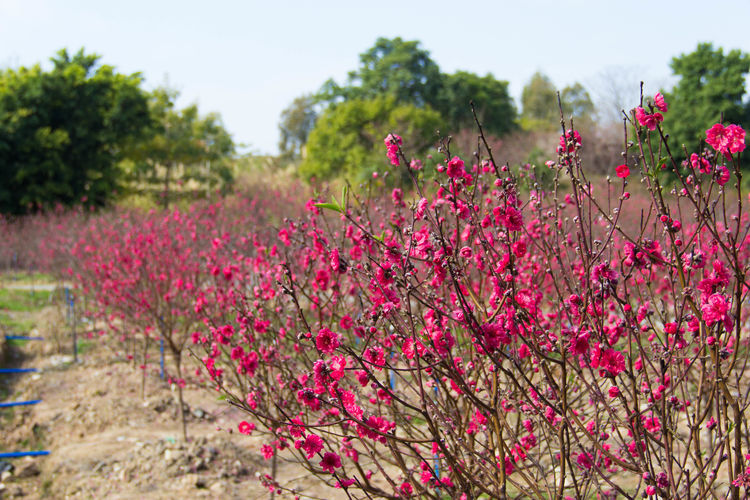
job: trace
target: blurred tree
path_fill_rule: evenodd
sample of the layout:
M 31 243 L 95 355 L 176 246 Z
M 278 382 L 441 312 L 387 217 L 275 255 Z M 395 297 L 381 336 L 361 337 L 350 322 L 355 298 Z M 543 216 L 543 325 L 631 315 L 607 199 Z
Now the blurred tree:
M 490 134 L 498 136 L 504 135 L 516 129 L 517 110 L 508 90 L 508 82 L 498 80 L 491 74 L 481 77 L 473 73 L 458 70 L 455 74 L 444 75 L 440 104 L 438 109 L 442 114 L 451 130 L 471 129 L 475 125 L 470 103 L 474 102 L 477 115 L 485 131 Z
M 573 117 L 576 124 L 585 123 L 591 123 L 594 119 L 595 107 L 589 93 L 583 85 L 576 81 L 574 84 L 564 88 L 561 93 L 561 101 L 563 110 L 563 114 L 566 119 Z
M 150 186 L 162 186 L 156 190 L 163 205 L 167 207 L 172 199 L 172 184 L 175 180 L 181 183 L 193 181 L 208 190 L 220 184 L 226 185 L 231 178 L 228 160 L 234 152 L 234 145 L 230 135 L 225 129 L 218 114 L 212 113 L 200 117 L 197 106 L 193 104 L 181 110 L 175 109 L 175 102 L 178 94 L 175 90 L 161 88 L 153 91 L 150 102 L 150 113 L 154 120 L 149 140 L 138 143 L 131 152 L 132 162 L 131 172 L 133 181 Z
M 435 142 L 435 131 L 441 121 L 440 114 L 428 107 L 419 108 L 413 105 L 400 104 L 393 95 L 377 97 L 373 99 L 352 99 L 329 107 L 319 118 L 308 139 L 306 157 L 299 169 L 300 174 L 308 178 L 328 179 L 341 175 L 357 181 L 366 179 L 374 171 L 383 171 L 389 165 L 385 155 L 384 138 L 391 132 L 401 135 L 406 149 L 415 154 L 422 153 Z M 405 174 L 405 169 L 400 169 L 401 174 Z
M 318 95 L 321 100 L 331 102 L 353 99 L 371 99 L 385 95 L 394 96 L 397 103 L 421 107 L 429 105 L 437 109 L 439 102 L 443 76 L 437 64 L 431 59 L 428 51 L 421 48 L 419 41 L 405 41 L 398 37 L 390 39 L 380 37 L 374 46 L 360 55 L 360 67 L 355 71 L 349 73 L 348 85 L 341 87 L 331 80 L 325 83 Z
M 98 206 L 103 205 L 121 186 L 122 172 L 118 165 L 132 144 L 144 136 L 150 123 L 147 94 L 140 88 L 142 81 L 140 74 L 125 75 L 116 73 L 112 66 L 99 65 L 99 55 L 85 54 L 83 48 L 71 57 L 64 48 L 51 59 L 53 66 L 49 72 L 40 67 L 0 70 L 0 171 L 3 181 L 0 185 L 0 210 L 4 213 L 22 213 L 36 208 L 60 203 L 66 205 L 81 203 Z
M 522 91 L 521 101 L 522 105 L 521 124 L 524 129 L 531 130 L 552 129 L 559 120 L 559 112 L 557 102 L 557 95 L 555 87 L 550 79 L 545 75 L 540 72 L 536 72 L 525 86 Z
M 317 114 L 315 107 L 316 101 L 313 96 L 308 94 L 296 98 L 287 108 L 282 111 L 280 125 L 279 123 L 280 135 L 279 149 L 282 159 L 295 160 L 303 156 L 302 151 L 309 135 L 315 125 Z
M 711 43 L 700 43 L 694 52 L 672 58 L 671 68 L 679 80 L 670 93 L 664 93 L 670 109 L 664 115 L 664 127 L 670 131 L 670 148 L 677 157 L 684 159 L 683 144 L 689 153 L 697 151 L 701 143 L 705 138 L 705 131 L 723 118 L 724 121 L 748 126 L 748 105 L 742 103 L 745 92 L 745 76 L 750 70 L 750 57 L 739 50 L 733 50 L 725 55 L 722 48 L 715 49 Z
M 536 72 L 522 90 L 522 112 L 521 125 L 526 130 L 553 131 L 560 128 L 560 112 L 556 89 L 550 78 L 540 72 Z M 564 88 L 560 94 L 560 103 L 563 109 L 563 115 L 567 121 L 573 116 L 575 123 L 591 123 L 594 118 L 595 107 L 589 93 L 582 84 L 577 82 Z

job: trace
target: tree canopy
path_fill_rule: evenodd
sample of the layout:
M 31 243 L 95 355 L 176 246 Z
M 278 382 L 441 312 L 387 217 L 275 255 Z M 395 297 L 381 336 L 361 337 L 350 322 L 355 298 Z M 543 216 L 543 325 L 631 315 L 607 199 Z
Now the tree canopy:
M 421 153 L 435 142 L 435 131 L 439 126 L 441 118 L 437 112 L 428 107 L 421 108 L 411 105 L 398 103 L 394 96 L 380 96 L 373 99 L 352 99 L 331 106 L 321 115 L 307 142 L 307 155 L 298 171 L 306 178 L 329 179 L 343 174 L 353 180 L 363 180 L 374 171 L 383 170 L 388 164 L 385 155 L 384 137 L 393 132 L 402 136 L 409 151 Z
M 406 137 L 418 131 L 419 142 L 408 141 L 410 150 L 415 152 L 424 145 L 423 139 L 429 137 L 430 144 L 435 142 L 437 129 L 444 133 L 458 132 L 476 126 L 469 101 L 474 101 L 476 111 L 486 133 L 500 137 L 516 128 L 517 110 L 508 90 L 508 82 L 498 80 L 491 74 L 481 76 L 465 71 L 445 75 L 418 41 L 407 41 L 397 38 L 379 38 L 372 47 L 360 55 L 360 66 L 350 73 L 344 86 L 329 79 L 312 99 L 298 98 L 282 114 L 280 127 L 281 135 L 280 148 L 283 155 L 294 157 L 307 139 L 306 152 L 308 156 L 299 169 L 304 176 L 323 178 L 339 175 L 359 175 L 369 171 L 373 164 L 370 155 L 374 144 L 381 148 L 383 137 L 392 131 Z M 356 152 L 323 151 L 322 145 L 326 140 L 340 147 L 350 141 Z M 367 120 L 354 116 L 354 112 L 361 112 L 375 120 L 375 125 L 369 126 Z M 318 118 L 313 110 L 316 103 L 327 109 Z M 366 132 L 360 134 L 359 127 L 369 127 Z M 342 137 L 330 136 L 332 129 Z M 334 163 L 324 165 L 324 157 Z M 376 130 L 380 137 L 369 137 Z M 311 123 L 315 125 L 311 132 L 308 127 Z
M 127 75 L 117 73 L 112 66 L 99 64 L 99 56 L 85 53 L 82 49 L 72 56 L 62 49 L 51 60 L 53 68 L 46 72 L 40 65 L 0 71 L 0 174 L 4 180 L 0 187 L 0 211 L 4 213 L 23 213 L 40 207 L 58 204 L 70 205 L 82 202 L 93 205 L 103 205 L 121 186 L 122 175 L 118 164 L 132 144 L 145 136 L 151 123 L 148 106 L 148 96 L 140 87 L 142 79 L 139 73 Z
M 282 111 L 281 118 L 279 125 L 280 134 L 279 149 L 281 156 L 286 159 L 294 160 L 300 158 L 305 144 L 310 133 L 314 127 L 317 119 L 317 112 L 315 108 L 316 100 L 312 95 L 307 94 L 296 98 L 287 108 Z
M 197 105 L 193 104 L 181 110 L 175 108 L 175 102 L 179 94 L 173 90 L 161 88 L 153 91 L 149 104 L 150 112 L 153 119 L 148 140 L 142 141 L 136 145 L 131 154 L 132 164 L 131 174 L 138 188 L 150 189 L 166 207 L 173 196 L 173 182 L 178 181 L 182 184 L 192 181 L 209 190 L 232 179 L 226 160 L 234 153 L 234 144 L 230 135 L 223 126 L 220 116 L 214 113 L 200 116 Z
M 323 100 L 371 99 L 385 95 L 393 96 L 398 103 L 421 107 L 426 105 L 436 108 L 440 97 L 443 77 L 437 64 L 432 60 L 428 51 L 421 48 L 419 41 L 405 41 L 399 37 L 389 39 L 381 37 L 376 40 L 375 45 L 360 55 L 360 65 L 358 69 L 350 72 L 347 85 L 341 87 L 331 81 L 327 82 L 321 90 L 320 95 Z
M 523 89 L 521 98 L 522 106 L 521 123 L 523 128 L 527 130 L 552 130 L 559 129 L 560 114 L 557 95 L 557 89 L 549 77 L 540 72 L 536 72 L 530 79 Z M 578 82 L 565 87 L 560 93 L 560 100 L 563 110 L 563 116 L 567 119 L 572 117 L 578 122 L 592 120 L 595 111 L 593 102 L 586 88 Z
M 682 145 L 686 146 L 688 153 L 697 151 L 707 129 L 719 121 L 741 124 L 749 118 L 750 103 L 743 104 L 743 98 L 746 94 L 745 83 L 745 76 L 750 70 L 750 56 L 738 50 L 732 50 L 725 55 L 722 48 L 714 48 L 711 43 L 700 43 L 694 52 L 673 57 L 671 65 L 674 75 L 680 79 L 670 92 L 664 93 L 669 107 L 669 112 L 664 114 L 665 122 L 664 126 L 670 130 L 671 137 L 670 144 L 672 150 L 679 158 L 684 156 Z
M 501 136 L 517 128 L 516 123 L 517 111 L 508 89 L 508 82 L 495 79 L 491 73 L 483 77 L 466 71 L 458 71 L 444 77 L 441 98 L 438 104 L 438 109 L 451 129 L 460 129 L 473 128 L 475 124 L 470 102 L 474 103 L 477 116 L 485 131 L 494 135 Z

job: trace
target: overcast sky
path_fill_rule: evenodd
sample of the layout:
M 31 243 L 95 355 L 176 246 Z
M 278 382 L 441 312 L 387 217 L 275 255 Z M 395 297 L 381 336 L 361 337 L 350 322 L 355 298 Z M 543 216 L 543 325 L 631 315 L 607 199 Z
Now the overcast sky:
M 579 80 L 595 95 L 606 94 L 612 82 L 637 94 L 639 80 L 644 80 L 647 93 L 671 84 L 669 64 L 671 57 L 694 50 L 699 42 L 709 41 L 726 50 L 737 48 L 750 53 L 750 0 L 679 1 L 539 0 L 468 2 L 434 0 L 422 2 L 292 1 L 177 1 L 0 0 L 0 67 L 28 66 L 48 60 L 61 47 L 73 52 L 82 47 L 102 56 L 102 61 L 125 73 L 142 72 L 148 89 L 167 83 L 181 91 L 180 105 L 198 102 L 201 112 L 218 111 L 236 142 L 246 144 L 253 152 L 276 153 L 279 114 L 296 96 L 316 90 L 328 77 L 343 82 L 348 72 L 358 67 L 358 55 L 371 47 L 379 36 L 419 40 L 444 72 L 466 70 L 507 80 L 518 104 L 522 87 L 537 69 L 546 73 L 559 88 Z

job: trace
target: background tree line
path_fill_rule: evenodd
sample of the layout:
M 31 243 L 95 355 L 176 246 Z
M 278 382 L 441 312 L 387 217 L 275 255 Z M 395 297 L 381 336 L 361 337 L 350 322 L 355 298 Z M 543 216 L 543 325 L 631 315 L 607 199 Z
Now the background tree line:
M 138 73 L 127 75 L 117 73 L 112 66 L 100 64 L 99 56 L 85 53 L 83 49 L 72 55 L 63 49 L 51 59 L 52 67 L 46 71 L 38 64 L 30 68 L 0 69 L 0 213 L 19 214 L 61 204 L 102 206 L 115 197 L 125 194 L 147 194 L 166 206 L 173 197 L 174 185 L 193 182 L 202 187 L 215 188 L 229 178 L 228 161 L 235 150 L 231 137 L 216 114 L 200 115 L 195 104 L 181 110 L 174 107 L 178 92 L 161 88 L 151 92 L 144 91 L 142 76 Z
M 0 71 L 0 213 L 19 214 L 59 204 L 101 206 L 126 195 L 145 196 L 165 206 L 178 197 L 201 195 L 229 187 L 235 162 L 233 141 L 217 114 L 201 114 L 195 104 L 178 110 L 176 91 L 162 88 L 146 92 L 141 74 L 123 75 L 83 49 L 72 55 L 63 49 L 52 58 L 48 71 L 38 65 Z M 318 91 L 296 98 L 280 116 L 280 160 L 292 164 L 301 178 L 326 180 L 344 176 L 357 182 L 387 168 L 382 139 L 391 131 L 403 135 L 408 153 L 421 156 L 436 145 L 440 136 L 452 136 L 451 152 L 469 156 L 477 145 L 476 128 L 469 101 L 473 101 L 478 116 L 499 160 L 514 165 L 528 162 L 540 165 L 552 152 L 560 132 L 556 85 L 541 72 L 535 73 L 523 88 L 520 113 L 508 91 L 508 82 L 489 74 L 482 76 L 466 71 L 445 74 L 418 41 L 381 38 L 360 56 L 359 65 L 342 84 L 329 79 Z M 664 118 L 672 133 L 668 143 L 679 158 L 700 150 L 706 129 L 721 119 L 748 127 L 750 112 L 745 78 L 750 69 L 750 56 L 736 49 L 728 52 L 704 42 L 695 51 L 674 57 L 670 66 L 678 82 L 670 89 L 661 89 L 671 108 Z M 583 132 L 586 166 L 603 173 L 610 172 L 622 149 L 622 125 L 596 108 L 586 88 L 577 81 L 559 92 L 564 114 Z M 638 103 L 626 102 L 627 110 Z
M 548 158 L 560 133 L 560 113 L 558 103 L 558 87 L 542 72 L 535 73 L 522 89 L 520 113 L 508 91 L 508 83 L 490 74 L 483 76 L 463 71 L 445 75 L 418 41 L 379 38 L 373 47 L 361 54 L 359 67 L 350 73 L 344 84 L 329 80 L 316 92 L 297 97 L 281 114 L 279 150 L 282 160 L 295 163 L 297 172 L 304 178 L 329 179 L 344 176 L 351 180 L 363 180 L 386 168 L 382 139 L 390 132 L 401 133 L 410 153 L 420 156 L 437 143 L 440 135 L 451 135 L 453 150 L 469 155 L 476 146 L 476 127 L 469 102 L 474 101 L 478 117 L 498 156 L 511 163 L 540 162 Z M 745 76 L 750 70 L 749 56 L 736 49 L 727 53 L 709 43 L 701 43 L 695 51 L 672 58 L 671 69 L 678 80 L 672 89 L 661 89 L 671 106 L 666 118 L 673 133 L 670 142 L 678 157 L 685 159 L 685 151 L 699 151 L 706 129 L 722 119 L 741 124 L 750 122 L 750 102 L 746 100 Z M 573 122 L 587 139 L 583 152 L 589 168 L 604 173 L 618 161 L 623 146 L 622 127 L 623 115 L 638 102 L 618 103 L 621 111 L 614 120 L 595 105 L 588 90 L 578 81 L 559 91 L 564 118 Z M 624 83 L 637 87 L 638 81 Z

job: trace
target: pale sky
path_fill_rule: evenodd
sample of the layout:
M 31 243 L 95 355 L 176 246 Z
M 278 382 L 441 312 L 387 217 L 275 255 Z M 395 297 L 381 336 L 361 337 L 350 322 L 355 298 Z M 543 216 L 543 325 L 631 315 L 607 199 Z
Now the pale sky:
M 142 72 L 148 89 L 167 83 L 181 91 L 180 106 L 197 101 L 201 112 L 218 111 L 236 142 L 247 144 L 252 152 L 277 153 L 279 114 L 298 95 L 316 91 L 328 77 L 343 83 L 348 72 L 358 67 L 358 55 L 371 47 L 379 36 L 418 40 L 445 73 L 461 69 L 509 81 L 511 93 L 519 105 L 521 90 L 534 72 L 541 69 L 560 88 L 579 80 L 595 96 L 607 92 L 607 82 L 631 89 L 635 100 L 640 79 L 649 93 L 671 84 L 669 64 L 671 57 L 694 50 L 699 42 L 711 42 L 727 51 L 735 48 L 750 53 L 750 0 L 675 1 L 601 0 L 431 1 L 427 2 L 285 1 L 180 1 L 0 0 L 0 67 L 28 66 L 46 61 L 61 47 L 73 52 L 83 47 L 123 73 Z

